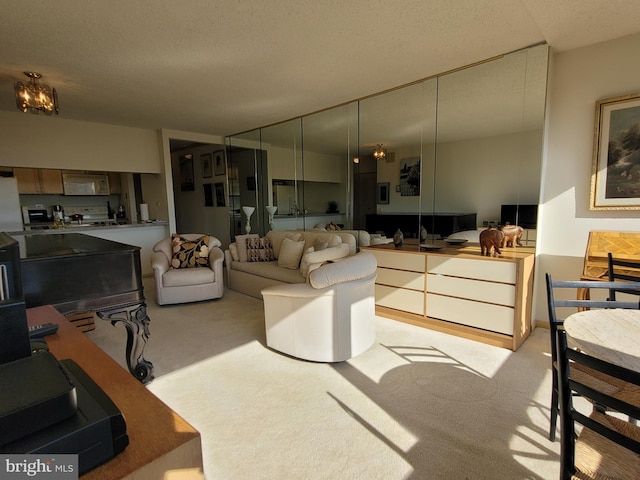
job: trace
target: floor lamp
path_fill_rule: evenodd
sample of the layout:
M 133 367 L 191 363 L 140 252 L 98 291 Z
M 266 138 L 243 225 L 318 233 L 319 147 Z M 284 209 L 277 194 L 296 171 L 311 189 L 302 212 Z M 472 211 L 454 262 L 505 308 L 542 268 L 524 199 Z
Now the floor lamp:
M 274 230 L 273 222 L 274 216 L 277 210 L 277 206 L 272 206 L 270 205 L 265 207 L 268 213 L 269 224 L 271 230 Z
M 246 217 L 246 223 L 245 228 L 246 234 L 250 234 L 251 228 L 250 219 L 255 210 L 255 207 L 249 206 L 242 206 L 242 210 L 244 213 Z

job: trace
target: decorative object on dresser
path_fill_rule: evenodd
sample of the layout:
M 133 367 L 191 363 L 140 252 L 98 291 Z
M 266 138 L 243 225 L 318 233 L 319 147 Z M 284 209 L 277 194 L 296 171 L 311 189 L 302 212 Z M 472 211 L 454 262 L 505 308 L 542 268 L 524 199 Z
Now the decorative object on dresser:
M 397 248 L 401 248 L 403 244 L 404 236 L 401 230 L 398 228 L 394 234 L 393 237 L 393 243 L 396 249 Z
M 502 244 L 504 239 L 504 235 L 502 231 L 497 229 L 492 228 L 488 228 L 480 233 L 479 240 L 481 248 L 481 254 L 488 256 L 497 256 L 501 254 L 500 247 Z
M 504 236 L 501 245 L 502 248 L 511 247 L 515 247 L 517 243 L 517 246 L 522 246 L 521 240 L 524 230 L 521 226 L 513 225 L 504 225 L 501 229 Z

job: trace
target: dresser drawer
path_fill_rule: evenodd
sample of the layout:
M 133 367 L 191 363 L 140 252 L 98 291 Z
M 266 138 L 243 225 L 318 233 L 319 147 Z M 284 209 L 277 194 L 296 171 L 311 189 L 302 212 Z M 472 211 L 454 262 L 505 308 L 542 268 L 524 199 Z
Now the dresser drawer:
M 427 292 L 451 296 L 466 299 L 498 304 L 511 307 L 515 306 L 515 285 L 475 280 L 464 278 L 446 276 L 442 275 L 427 274 Z
M 368 251 L 374 254 L 377 260 L 378 267 L 382 267 L 394 269 L 421 272 L 425 272 L 425 256 L 420 254 L 405 253 L 397 251 L 390 251 L 374 250 L 372 249 Z
M 423 292 L 425 285 L 425 275 L 424 273 L 383 268 L 378 267 L 376 282 L 378 284 L 416 290 Z
M 493 261 L 491 259 L 483 260 L 465 259 L 434 255 L 427 256 L 427 271 L 430 273 L 461 277 L 482 280 L 515 284 L 516 282 L 516 266 L 515 262 Z
M 479 328 L 508 335 L 513 335 L 514 312 L 513 308 L 438 295 L 436 294 L 427 294 L 427 307 L 426 316 L 429 317 L 448 321 L 463 325 Z
M 417 291 L 375 284 L 375 299 L 376 305 L 382 306 L 413 313 L 420 315 L 424 315 L 424 299 L 425 301 L 424 291 Z

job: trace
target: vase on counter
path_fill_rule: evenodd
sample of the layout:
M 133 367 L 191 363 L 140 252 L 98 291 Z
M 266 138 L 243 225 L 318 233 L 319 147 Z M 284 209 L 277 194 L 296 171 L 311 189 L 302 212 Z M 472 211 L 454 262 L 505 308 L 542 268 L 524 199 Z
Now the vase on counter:
M 395 248 L 401 248 L 403 244 L 404 236 L 400 229 L 398 228 L 393 237 L 393 241 Z

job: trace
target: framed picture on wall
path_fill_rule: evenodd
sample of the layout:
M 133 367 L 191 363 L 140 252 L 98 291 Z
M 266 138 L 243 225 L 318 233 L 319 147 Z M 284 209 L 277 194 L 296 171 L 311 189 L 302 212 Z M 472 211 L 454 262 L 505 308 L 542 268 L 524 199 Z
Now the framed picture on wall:
M 591 182 L 590 210 L 640 210 L 640 93 L 627 95 L 603 99 L 596 101 L 594 143 Z
M 214 151 L 213 154 L 214 172 L 216 176 L 225 174 L 226 169 L 225 154 L 224 150 Z
M 420 196 L 420 157 L 413 157 L 411 158 L 406 158 L 401 160 L 400 165 L 400 190 L 401 196 Z
M 213 195 L 213 191 L 212 184 L 210 183 L 205 183 L 207 184 L 203 184 L 204 202 L 204 206 L 207 207 L 212 207 L 214 206 Z
M 202 177 L 204 178 L 208 178 L 212 177 L 212 155 L 210 154 L 204 154 L 200 156 L 202 169 Z
M 225 202 L 224 185 L 222 182 L 215 184 L 215 188 L 216 204 L 218 207 L 223 206 L 225 206 Z
M 376 198 L 376 204 L 389 204 L 390 182 L 383 182 L 377 183 Z

